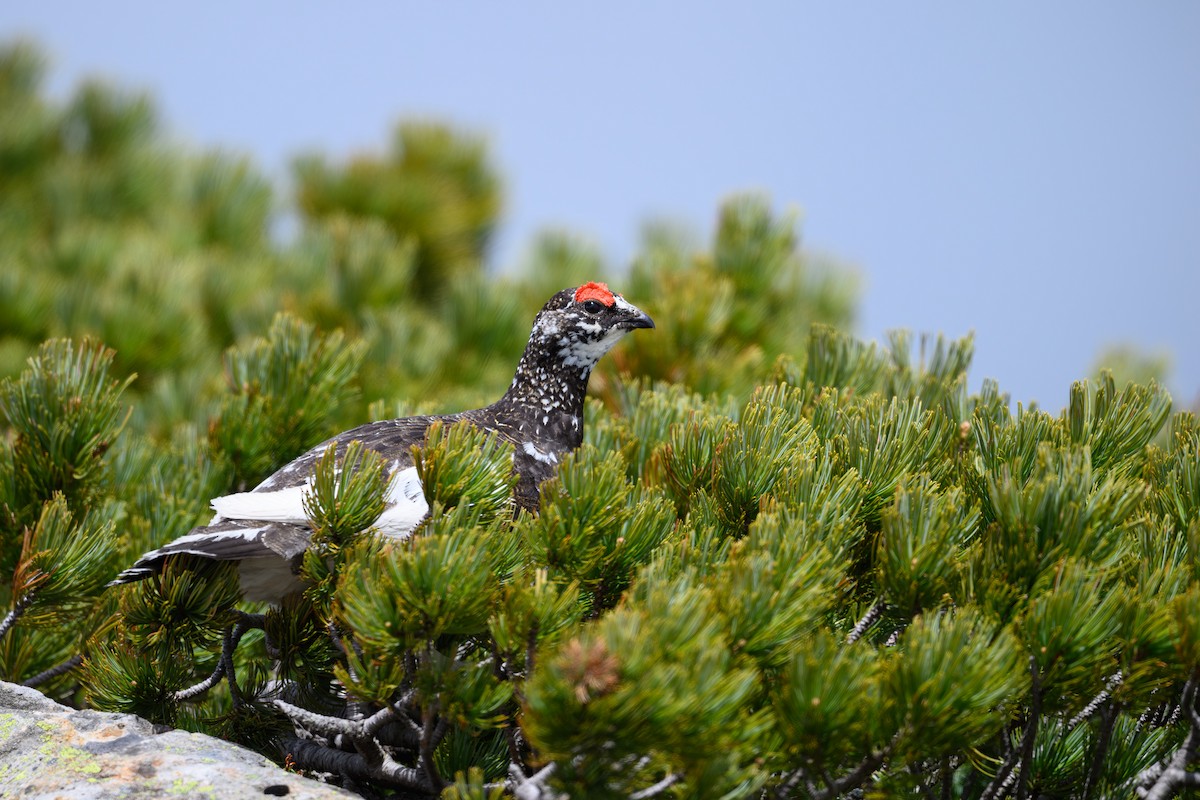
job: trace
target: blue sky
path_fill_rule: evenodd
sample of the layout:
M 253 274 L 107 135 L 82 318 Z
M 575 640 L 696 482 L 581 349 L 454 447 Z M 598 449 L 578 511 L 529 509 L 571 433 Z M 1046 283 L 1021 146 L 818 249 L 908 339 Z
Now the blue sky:
M 41 42 L 53 59 L 52 87 L 65 94 L 81 76 L 99 74 L 124 86 L 152 91 L 171 133 L 196 147 L 219 146 L 249 154 L 283 183 L 291 157 L 316 148 L 336 158 L 385 147 L 393 122 L 404 117 L 444 118 L 487 134 L 508 191 L 493 267 L 515 264 L 538 230 L 564 227 L 596 241 L 618 272 L 636 251 L 640 228 L 652 217 L 683 221 L 707 238 L 719 202 L 737 191 L 763 191 L 782 209 L 800 209 L 804 245 L 854 267 L 864 288 L 856 334 L 879 340 L 889 328 L 977 335 L 972 385 L 991 376 L 1014 398 L 1057 410 L 1106 345 L 1124 343 L 1172 357 L 1170 385 L 1178 403 L 1194 404 L 1200 391 L 1200 2 L 825 3 L 421 3 L 211 2 L 199 4 L 9 0 L 0 5 L 0 38 L 25 33 Z

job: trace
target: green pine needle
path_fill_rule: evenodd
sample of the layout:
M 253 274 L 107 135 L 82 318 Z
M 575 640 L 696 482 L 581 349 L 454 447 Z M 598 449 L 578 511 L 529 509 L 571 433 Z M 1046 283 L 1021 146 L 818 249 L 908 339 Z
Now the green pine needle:
M 364 447 L 360 441 L 352 441 L 343 449 L 328 447 L 315 466 L 311 488 L 303 497 L 304 510 L 312 525 L 314 545 L 319 548 L 344 546 L 375 522 L 385 509 L 387 489 L 382 455 Z

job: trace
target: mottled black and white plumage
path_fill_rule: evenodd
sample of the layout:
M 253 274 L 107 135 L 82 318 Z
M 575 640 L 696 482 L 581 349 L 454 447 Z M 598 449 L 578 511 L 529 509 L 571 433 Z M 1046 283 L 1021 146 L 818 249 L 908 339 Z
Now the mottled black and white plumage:
M 537 315 L 532 332 L 509 389 L 500 400 L 486 407 L 454 414 L 393 419 L 359 426 L 320 444 L 275 472 L 252 491 L 215 498 L 211 503 L 216 515 L 211 522 L 145 555 L 113 581 L 112 585 L 136 581 L 157 573 L 164 559 L 174 554 L 189 554 L 213 559 L 238 561 L 242 593 L 247 599 L 277 601 L 300 586 L 296 571 L 311 534 L 302 504 L 317 462 L 330 446 L 342 448 L 355 439 L 383 455 L 393 478 L 385 510 L 372 526 L 384 535 L 406 539 L 429 511 L 411 456 L 411 446 L 423 444 L 427 429 L 435 420 L 450 423 L 465 419 L 480 428 L 494 432 L 514 445 L 514 469 L 519 476 L 515 499 L 519 506 L 536 510 L 539 484 L 553 475 L 560 457 L 582 444 L 584 400 L 589 376 L 597 361 L 631 329 L 655 327 L 650 317 L 602 284 L 590 283 L 555 294 Z

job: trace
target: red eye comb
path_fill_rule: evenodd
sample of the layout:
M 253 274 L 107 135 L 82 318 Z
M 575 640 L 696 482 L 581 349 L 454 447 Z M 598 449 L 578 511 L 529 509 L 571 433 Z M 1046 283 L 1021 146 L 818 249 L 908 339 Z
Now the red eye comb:
M 610 307 L 615 304 L 615 297 L 606 284 L 593 282 L 588 282 L 579 287 L 576 291 L 574 297 L 575 301 L 581 303 L 588 300 L 597 300 Z

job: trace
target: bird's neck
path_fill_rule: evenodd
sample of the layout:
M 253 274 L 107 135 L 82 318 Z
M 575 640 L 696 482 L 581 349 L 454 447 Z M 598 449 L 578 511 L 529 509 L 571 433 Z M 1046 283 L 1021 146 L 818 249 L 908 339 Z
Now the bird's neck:
M 582 442 L 584 404 L 591 367 L 576 365 L 566 366 L 556 355 L 528 348 L 519 363 L 513 381 L 503 397 L 491 407 L 494 414 L 505 419 L 508 424 L 517 428 L 513 433 L 519 438 L 525 438 L 530 441 L 550 441 L 573 449 Z

